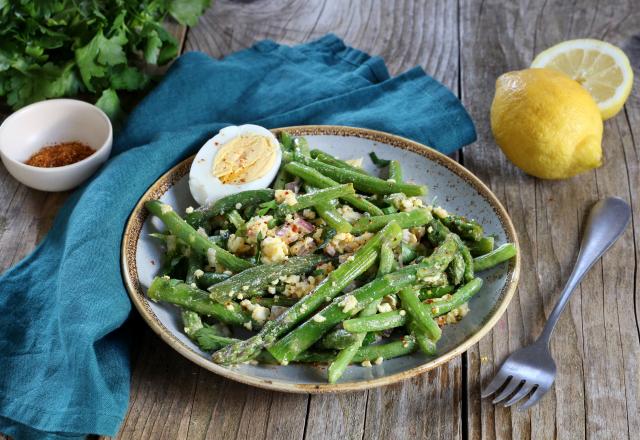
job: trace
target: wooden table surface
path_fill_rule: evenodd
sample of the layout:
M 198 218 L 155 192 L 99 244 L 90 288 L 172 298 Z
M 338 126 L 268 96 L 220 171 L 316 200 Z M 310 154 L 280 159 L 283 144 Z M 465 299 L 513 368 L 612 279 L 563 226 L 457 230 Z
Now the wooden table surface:
M 214 5 L 184 37 L 184 50 L 199 50 L 219 58 L 267 37 L 288 45 L 308 41 L 331 31 L 351 45 L 384 58 L 394 75 L 418 64 L 461 98 L 476 123 L 479 140 L 459 154 L 459 160 L 493 189 L 511 215 L 520 237 L 523 263 L 519 289 L 507 312 L 491 333 L 462 356 L 427 374 L 388 387 L 340 395 L 293 395 L 261 390 L 226 380 L 188 362 L 159 339 L 136 316 L 132 325 L 135 342 L 130 407 L 118 438 L 189 439 L 350 439 L 461 438 L 466 439 L 637 438 L 640 431 L 640 336 L 637 293 L 640 226 L 639 174 L 640 124 L 640 80 L 622 112 L 605 123 L 603 167 L 564 182 L 543 181 L 526 176 L 508 162 L 492 140 L 488 119 L 495 79 L 503 72 L 527 67 L 536 53 L 558 42 L 579 36 L 605 39 L 625 49 L 640 76 L 640 1 L 582 1 L 542 0 L 506 2 L 497 0 L 417 1 L 266 0 L 250 2 L 215 0 Z M 635 219 L 619 242 L 587 276 L 558 324 L 551 348 L 559 370 L 554 388 L 534 407 L 525 413 L 495 406 L 479 397 L 480 387 L 490 379 L 501 359 L 539 333 L 574 262 L 584 215 L 591 204 L 606 195 L 616 195 L 631 203 Z M 14 265 L 40 241 L 67 195 L 37 192 L 18 184 L 0 167 L 0 271 Z

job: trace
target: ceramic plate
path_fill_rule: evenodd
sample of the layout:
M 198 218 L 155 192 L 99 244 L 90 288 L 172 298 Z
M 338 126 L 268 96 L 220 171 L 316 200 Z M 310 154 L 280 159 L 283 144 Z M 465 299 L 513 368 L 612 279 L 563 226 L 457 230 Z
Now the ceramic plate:
M 178 352 L 202 367 L 233 380 L 264 388 L 290 392 L 304 392 L 317 393 L 355 390 L 389 384 L 417 375 L 444 363 L 465 351 L 492 328 L 504 312 L 515 291 L 519 273 L 520 262 L 519 257 L 481 274 L 484 281 L 483 288 L 470 301 L 471 312 L 457 324 L 445 326 L 436 357 L 419 353 L 385 361 L 381 365 L 371 367 L 351 366 L 336 385 L 327 383 L 325 366 L 298 365 L 292 364 L 285 366 L 243 364 L 231 367 L 217 365 L 182 333 L 178 309 L 170 305 L 150 302 L 145 295 L 146 288 L 159 270 L 162 254 L 157 241 L 149 237 L 149 233 L 163 228 L 158 219 L 149 218 L 143 206 L 145 201 L 158 198 L 171 205 L 178 212 L 183 212 L 187 206 L 197 206 L 189 194 L 188 175 L 192 158 L 188 158 L 170 170 L 149 188 L 133 211 L 125 229 L 122 248 L 122 268 L 127 289 L 135 306 L 154 331 Z M 434 200 L 449 211 L 476 219 L 484 226 L 486 234 L 495 236 L 497 245 L 507 242 L 518 243 L 515 231 L 507 213 L 493 193 L 477 178 L 456 162 L 432 149 L 404 138 L 372 130 L 334 126 L 298 126 L 283 129 L 293 134 L 306 136 L 312 148 L 317 148 L 344 159 L 364 158 L 365 169 L 375 169 L 367 156 L 373 150 L 382 158 L 400 160 L 407 180 L 428 185 L 429 191 L 425 199 L 428 203 Z

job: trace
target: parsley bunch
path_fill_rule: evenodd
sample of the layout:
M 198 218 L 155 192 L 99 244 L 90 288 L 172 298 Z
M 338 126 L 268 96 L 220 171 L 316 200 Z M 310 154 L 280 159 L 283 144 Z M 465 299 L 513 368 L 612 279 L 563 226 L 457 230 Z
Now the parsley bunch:
M 178 55 L 178 41 L 163 28 L 163 20 L 169 15 L 181 24 L 194 25 L 211 0 L 0 0 L 0 94 L 13 109 L 44 99 L 87 93 L 97 99 L 96 104 L 113 117 L 120 109 L 119 90 L 141 90 L 150 82 L 150 76 L 145 71 L 145 64 L 163 65 Z

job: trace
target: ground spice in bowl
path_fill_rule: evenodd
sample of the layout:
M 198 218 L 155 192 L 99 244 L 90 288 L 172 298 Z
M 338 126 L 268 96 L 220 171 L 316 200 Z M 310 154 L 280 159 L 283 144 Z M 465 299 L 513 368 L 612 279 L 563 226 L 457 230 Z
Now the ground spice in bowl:
M 60 143 L 50 146 L 44 147 L 28 159 L 25 163 L 31 166 L 48 168 L 69 165 L 80 161 L 92 155 L 95 151 L 90 147 L 82 143 L 73 141 Z

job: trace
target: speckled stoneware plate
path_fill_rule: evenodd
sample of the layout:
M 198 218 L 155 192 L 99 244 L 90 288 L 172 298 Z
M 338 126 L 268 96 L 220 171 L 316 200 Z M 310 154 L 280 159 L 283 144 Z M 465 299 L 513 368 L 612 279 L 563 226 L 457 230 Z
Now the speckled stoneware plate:
M 157 219 L 150 219 L 143 205 L 145 201 L 159 198 L 181 213 L 187 206 L 196 206 L 188 190 L 188 175 L 192 157 L 171 169 L 149 188 L 133 211 L 125 229 L 122 247 L 122 268 L 127 289 L 135 306 L 154 331 L 178 352 L 200 366 L 228 378 L 259 387 L 289 392 L 317 393 L 355 390 L 390 384 L 422 373 L 446 362 L 465 351 L 488 332 L 503 314 L 516 289 L 520 265 L 519 257 L 481 274 L 485 282 L 481 290 L 470 301 L 471 312 L 458 324 L 445 327 L 442 338 L 439 342 L 437 356 L 427 356 L 420 353 L 385 361 L 380 365 L 371 367 L 351 366 L 336 385 L 327 383 L 326 366 L 292 365 L 284 366 L 244 364 L 227 368 L 216 364 L 183 334 L 178 310 L 170 305 L 152 303 L 145 295 L 146 289 L 159 269 L 162 253 L 157 242 L 148 234 L 163 227 Z M 402 164 L 406 179 L 428 185 L 429 191 L 426 202 L 435 199 L 446 209 L 478 220 L 485 228 L 486 233 L 496 237 L 496 243 L 517 242 L 516 234 L 507 212 L 492 192 L 476 177 L 456 162 L 432 149 L 404 138 L 372 130 L 334 126 L 299 126 L 284 129 L 293 134 L 306 136 L 312 148 L 318 148 L 344 159 L 365 157 L 365 168 L 374 169 L 368 158 L 369 151 L 375 151 L 380 157 L 399 160 Z

